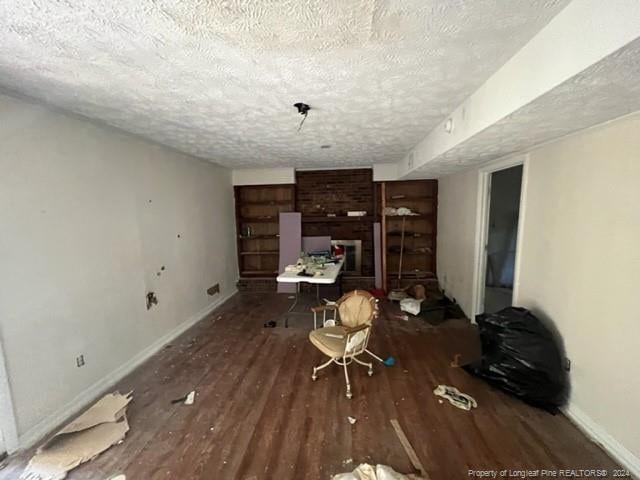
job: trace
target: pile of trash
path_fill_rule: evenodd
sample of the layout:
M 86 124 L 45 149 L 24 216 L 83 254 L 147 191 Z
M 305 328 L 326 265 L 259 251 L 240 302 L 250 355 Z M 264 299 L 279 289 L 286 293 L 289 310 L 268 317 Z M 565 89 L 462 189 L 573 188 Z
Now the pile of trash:
M 402 289 L 394 289 L 388 294 L 388 299 L 392 301 L 398 301 L 401 311 L 420 318 L 433 325 L 437 325 L 449 319 L 467 318 L 458 304 L 447 297 L 439 290 L 431 291 L 427 291 L 426 287 L 421 283 L 417 283 Z
M 464 367 L 469 372 L 485 380 L 490 384 L 521 399 L 531 405 L 542 408 L 553 413 L 566 402 L 569 388 L 566 359 L 563 352 L 562 342 L 557 333 L 547 326 L 527 309 L 516 307 L 509 307 L 492 314 L 477 315 L 476 319 L 479 329 L 483 355 L 479 361 Z

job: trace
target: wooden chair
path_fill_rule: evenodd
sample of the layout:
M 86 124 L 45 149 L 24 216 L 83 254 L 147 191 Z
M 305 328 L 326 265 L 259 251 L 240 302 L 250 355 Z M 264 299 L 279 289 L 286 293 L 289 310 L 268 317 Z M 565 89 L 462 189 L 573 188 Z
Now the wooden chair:
M 368 368 L 368 376 L 373 374 L 373 363 L 362 362 L 358 357 L 366 352 L 378 359 L 380 359 L 367 349 L 373 321 L 378 315 L 378 309 L 377 300 L 368 292 L 361 290 L 355 290 L 344 295 L 334 304 L 322 305 L 311 309 L 314 315 L 314 328 L 316 324 L 316 316 L 321 312 L 325 317 L 327 310 L 335 313 L 337 309 L 339 325 L 325 326 L 312 330 L 309 335 L 310 342 L 330 359 L 326 362 L 313 368 L 312 380 L 317 380 L 317 372 L 333 363 L 343 367 L 346 384 L 346 397 L 351 399 L 352 395 L 347 367 L 353 361 Z

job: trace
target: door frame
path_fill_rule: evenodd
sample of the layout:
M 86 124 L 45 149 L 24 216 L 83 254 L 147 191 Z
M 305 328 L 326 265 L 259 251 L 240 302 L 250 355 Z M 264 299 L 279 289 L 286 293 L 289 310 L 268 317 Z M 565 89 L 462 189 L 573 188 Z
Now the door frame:
M 19 449 L 19 440 L 15 415 L 9 379 L 7 371 L 2 339 L 0 337 L 0 435 L 2 435 L 4 440 L 4 448 L 9 455 Z
M 513 298 L 512 303 L 517 304 L 519 292 L 520 278 L 520 268 L 523 234 L 523 230 L 526 208 L 526 194 L 528 179 L 529 154 L 523 154 L 490 162 L 479 168 L 478 175 L 478 190 L 476 220 L 473 285 L 472 308 L 471 316 L 474 323 L 477 314 L 484 312 L 486 266 L 486 246 L 488 241 L 491 177 L 495 172 L 522 165 L 522 182 L 521 186 L 514 272 Z

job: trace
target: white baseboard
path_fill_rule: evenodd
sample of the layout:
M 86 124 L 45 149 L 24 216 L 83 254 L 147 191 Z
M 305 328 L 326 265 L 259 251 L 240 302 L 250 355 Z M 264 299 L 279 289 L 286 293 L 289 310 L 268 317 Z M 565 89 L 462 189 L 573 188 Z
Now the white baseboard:
M 570 404 L 563 409 L 563 413 L 588 437 L 600 446 L 635 478 L 640 479 L 640 459 L 609 434 L 580 409 L 574 405 Z
M 8 453 L 13 453 L 17 450 L 30 448 L 70 418 L 78 413 L 115 385 L 119 381 L 147 360 L 170 342 L 207 316 L 214 310 L 236 294 L 238 290 L 234 289 L 225 296 L 218 299 L 160 338 L 122 365 L 92 385 L 58 410 L 42 420 L 19 437 L 18 448 Z

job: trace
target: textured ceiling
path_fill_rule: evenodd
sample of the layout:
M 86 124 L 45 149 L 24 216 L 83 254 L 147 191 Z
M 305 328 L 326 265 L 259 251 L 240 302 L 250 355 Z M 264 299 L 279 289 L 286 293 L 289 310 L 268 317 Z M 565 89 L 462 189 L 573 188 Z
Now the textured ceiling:
M 270 166 L 343 166 L 397 161 L 558 13 L 569 0 L 278 0 L 274 1 L 210 0 L 175 1 L 157 0 L 62 0 L 0 1 L 0 87 L 33 97 L 229 167 Z M 301 133 L 296 132 L 300 117 L 291 106 L 301 100 L 313 106 Z M 331 149 L 319 149 L 322 144 L 332 145 Z
M 411 178 L 435 178 L 517 152 L 524 151 L 534 146 L 633 112 L 640 111 L 640 38 L 580 73 L 466 141 L 459 144 L 442 155 L 428 162 L 410 174 Z

